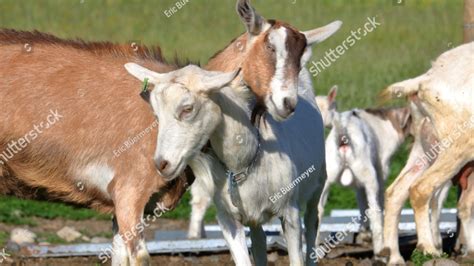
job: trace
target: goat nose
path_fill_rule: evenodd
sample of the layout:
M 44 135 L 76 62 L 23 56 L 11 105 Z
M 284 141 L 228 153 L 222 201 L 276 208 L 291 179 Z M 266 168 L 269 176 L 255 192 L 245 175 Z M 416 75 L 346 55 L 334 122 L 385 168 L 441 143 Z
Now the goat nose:
M 158 170 L 161 172 L 165 171 L 168 166 L 169 166 L 169 162 L 166 160 L 161 159 L 157 159 L 156 161 L 155 159 L 155 164 Z
M 293 113 L 295 111 L 295 107 L 296 105 L 289 97 L 285 97 L 283 100 L 284 107 L 291 113 Z

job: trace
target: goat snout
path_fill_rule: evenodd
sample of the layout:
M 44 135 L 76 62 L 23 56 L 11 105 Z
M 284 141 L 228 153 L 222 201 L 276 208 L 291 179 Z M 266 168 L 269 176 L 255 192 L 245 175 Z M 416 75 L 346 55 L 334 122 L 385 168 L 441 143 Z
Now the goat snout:
M 283 100 L 283 104 L 285 108 L 290 114 L 294 112 L 295 110 L 296 105 L 296 101 L 292 100 L 290 97 L 285 97 Z
M 158 170 L 158 171 L 162 172 L 162 173 L 166 171 L 170 164 L 169 161 L 166 160 L 161 158 L 157 158 L 156 160 L 155 158 L 155 165 Z

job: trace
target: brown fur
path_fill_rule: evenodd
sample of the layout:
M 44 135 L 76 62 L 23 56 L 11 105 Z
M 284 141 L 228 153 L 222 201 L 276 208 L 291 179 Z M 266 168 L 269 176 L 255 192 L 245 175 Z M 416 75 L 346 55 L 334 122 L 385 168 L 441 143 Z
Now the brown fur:
M 288 56 L 286 65 L 288 66 L 286 69 L 287 73 L 286 74 L 290 80 L 297 80 L 298 76 L 301 69 L 301 58 L 304 52 L 307 45 L 307 41 L 305 35 L 301 33 L 297 29 L 286 23 L 280 22 L 276 22 L 274 27 L 284 27 L 290 30 L 287 31 L 288 36 L 286 46 L 289 52 L 289 56 Z
M 25 44 L 29 44 L 33 50 L 36 45 L 49 45 L 67 47 L 82 50 L 90 51 L 98 55 L 107 55 L 119 58 L 138 58 L 146 60 L 152 60 L 160 62 L 165 62 L 165 59 L 163 58 L 161 49 L 158 45 L 150 48 L 138 44 L 132 48 L 131 45 L 119 44 L 114 44 L 110 42 L 87 42 L 80 39 L 72 40 L 67 40 L 59 38 L 53 35 L 37 31 L 19 31 L 11 29 L 0 29 L 0 45 L 21 45 L 19 48 L 23 49 Z
M 26 147 L 0 167 L 0 193 L 23 197 L 43 197 L 62 200 L 88 206 L 104 212 L 115 212 L 121 233 L 127 232 L 140 221 L 144 207 L 153 193 L 165 189 L 162 198 L 166 207 L 174 207 L 188 185 L 184 174 L 170 186 L 157 172 L 153 160 L 157 134 L 156 127 L 116 159 L 113 154 L 128 138 L 133 137 L 153 123 L 155 119 L 147 104 L 139 96 L 141 83 L 125 71 L 124 64 L 132 61 L 143 65 L 158 72 L 167 72 L 177 68 L 164 62 L 159 47 L 151 49 L 141 46 L 136 52 L 130 47 L 108 43 L 92 43 L 79 40 L 73 41 L 60 39 L 50 35 L 37 32 L 22 32 L 11 30 L 0 30 L 0 71 L 2 78 L 0 85 L 0 153 L 8 149 L 7 143 L 19 139 L 33 129 L 34 125 L 46 120 L 49 110 L 56 110 L 64 117 L 41 134 Z M 110 195 L 106 195 L 95 187 L 85 184 L 83 191 L 77 188 L 77 177 L 88 163 L 106 164 L 116 172 L 114 178 L 107 188 Z M 137 237 L 127 243 L 132 250 L 137 243 Z M 25 43 L 31 44 L 32 49 L 29 53 L 23 49 Z
M 474 161 L 471 161 L 463 167 L 460 171 L 453 179 L 453 183 L 459 185 L 462 190 L 466 190 L 468 187 L 468 178 L 474 171 Z
M 211 57 L 206 67 L 207 70 L 228 72 L 233 71 L 240 67 L 242 68 L 243 80 L 249 87 L 257 97 L 257 108 L 262 109 L 264 98 L 271 93 L 270 82 L 275 73 L 276 56 L 271 50 L 271 46 L 268 40 L 269 31 L 276 28 L 285 27 L 288 33 L 287 46 L 290 54 L 286 66 L 286 74 L 289 80 L 297 80 L 301 65 L 300 64 L 302 55 L 307 45 L 306 37 L 296 29 L 290 25 L 281 21 L 269 20 L 271 27 L 270 29 L 255 36 L 251 44 L 251 47 L 247 47 L 248 33 L 245 33 L 232 41 L 228 46 Z M 261 113 L 261 109 L 254 113 Z

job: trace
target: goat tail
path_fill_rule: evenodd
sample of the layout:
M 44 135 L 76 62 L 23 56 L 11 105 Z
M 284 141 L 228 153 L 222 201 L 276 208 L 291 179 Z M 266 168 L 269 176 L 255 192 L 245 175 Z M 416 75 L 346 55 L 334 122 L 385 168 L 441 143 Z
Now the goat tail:
M 425 82 L 428 78 L 427 74 L 424 74 L 415 78 L 414 78 L 399 82 L 393 84 L 389 86 L 380 93 L 378 97 L 381 104 L 388 102 L 393 99 L 399 99 L 413 95 L 417 94 L 423 82 Z
M 344 133 L 344 127 L 343 127 L 341 122 L 339 113 L 337 112 L 335 112 L 334 117 L 332 122 L 333 130 L 335 130 L 337 136 L 343 133 Z

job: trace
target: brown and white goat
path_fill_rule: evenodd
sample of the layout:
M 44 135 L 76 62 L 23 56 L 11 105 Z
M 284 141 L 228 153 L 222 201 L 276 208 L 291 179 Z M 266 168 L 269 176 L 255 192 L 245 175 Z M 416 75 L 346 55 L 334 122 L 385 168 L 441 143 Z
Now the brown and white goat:
M 164 62 L 158 47 L 151 49 L 141 46 L 134 49 L 126 45 L 117 45 L 105 42 L 97 43 L 63 40 L 50 35 L 37 32 L 22 32 L 11 30 L 0 30 L 0 104 L 2 112 L 0 126 L 0 193 L 31 198 L 42 197 L 61 200 L 90 207 L 100 211 L 114 214 L 118 228 L 114 238 L 114 248 L 113 265 L 147 265 L 149 258 L 142 235 L 142 219 L 144 208 L 153 193 L 163 191 L 164 195 L 161 199 L 167 209 L 173 207 L 184 193 L 186 180 L 184 174 L 170 183 L 157 173 L 153 159 L 157 139 L 157 125 L 149 107 L 139 96 L 141 84 L 123 69 L 123 64 L 132 61 L 143 64 L 159 72 L 167 72 L 177 68 Z M 54 125 L 41 122 L 52 110 L 62 118 Z M 135 143 L 124 148 L 124 143 L 135 138 Z
M 341 21 L 335 21 L 325 26 L 302 32 L 287 23 L 276 20 L 267 20 L 258 14 L 250 4 L 248 0 L 238 0 L 237 5 L 237 12 L 246 28 L 246 32 L 234 40 L 226 47 L 211 58 L 205 68 L 212 71 L 232 72 L 241 67 L 240 77 L 256 97 L 257 103 L 252 116 L 253 120 L 259 119 L 265 109 L 276 120 L 280 121 L 289 117 L 295 111 L 297 90 L 313 91 L 312 81 L 308 71 L 305 66 L 312 54 L 312 46 L 325 40 L 337 31 L 341 25 Z M 212 189 L 212 184 L 201 184 L 200 182 L 207 179 L 198 178 L 196 185 L 191 188 L 192 198 L 192 212 L 188 238 L 199 238 L 203 236 L 202 223 L 205 212 L 211 201 Z
M 306 89 L 313 90 L 309 72 L 305 67 L 312 54 L 312 46 L 325 40 L 334 34 L 342 26 L 342 21 L 335 21 L 325 26 L 306 31 L 300 31 L 286 22 L 275 20 L 268 20 L 257 13 L 248 0 L 237 0 L 237 12 L 246 28 L 246 32 L 232 41 L 229 45 L 210 59 L 205 69 L 213 71 L 230 72 L 241 67 L 241 76 L 246 85 L 256 95 L 257 105 L 253 115 L 259 117 L 265 109 L 276 121 L 283 121 L 293 114 L 297 104 L 298 88 L 304 87 Z

